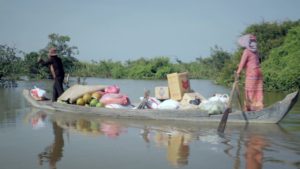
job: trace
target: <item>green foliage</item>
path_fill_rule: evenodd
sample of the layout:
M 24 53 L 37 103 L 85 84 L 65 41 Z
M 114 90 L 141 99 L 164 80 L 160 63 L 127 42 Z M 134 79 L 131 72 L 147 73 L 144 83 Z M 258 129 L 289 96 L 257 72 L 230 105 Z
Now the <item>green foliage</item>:
M 103 61 L 95 62 L 97 61 L 92 61 L 92 63 L 84 62 L 79 62 L 75 64 L 74 70 L 72 74 L 74 76 L 96 77 L 113 78 L 125 78 L 123 77 L 127 74 L 126 73 L 122 64 L 120 63 L 122 62 L 114 62 L 111 60 L 101 60 Z
M 300 26 L 300 20 L 296 21 L 286 21 L 281 23 L 275 22 L 264 22 L 257 24 L 250 25 L 244 32 L 243 34 L 251 33 L 255 35 L 256 36 L 259 43 L 258 44 L 259 51 L 261 56 L 263 60 L 267 59 L 271 50 L 282 45 L 284 41 L 284 39 L 288 32 L 288 30 L 296 26 Z
M 128 78 L 133 79 L 149 79 L 154 76 L 154 74 L 151 70 L 151 66 L 149 64 L 145 63 L 142 64 L 137 64 L 131 65 L 133 66 L 128 69 Z
M 16 48 L 7 46 L 8 45 L 0 45 L 0 80 L 2 77 L 6 77 L 12 79 L 16 79 L 19 73 L 21 72 L 22 68 L 21 58 L 17 56 L 17 53 L 19 53 Z
M 211 79 L 216 78 L 218 74 L 224 66 L 226 62 L 232 58 L 231 54 L 225 51 L 221 48 L 217 46 L 213 47 L 215 48 L 211 48 L 211 53 L 210 57 L 202 58 L 198 58 L 197 57 L 196 62 L 192 62 L 187 66 L 191 77 L 194 78 L 200 78 Z
M 174 65 L 170 63 L 169 58 L 165 57 L 156 57 L 158 58 L 149 59 L 141 58 L 133 61 L 129 60 L 123 64 L 118 61 L 115 62 L 111 60 L 102 60 L 98 62 L 94 61 L 91 63 L 85 63 L 79 62 L 81 63 L 76 64 L 76 70 L 73 75 L 76 76 L 92 76 L 108 78 L 114 78 L 119 79 L 119 78 L 142 79 L 165 79 L 167 74 L 172 73 L 176 70 Z
M 128 78 L 139 79 L 164 79 L 166 78 L 166 74 L 168 74 L 175 70 L 170 62 L 169 58 L 165 57 L 158 57 L 151 59 L 147 60 L 143 58 L 141 58 L 135 61 L 127 61 L 128 77 Z
M 53 33 L 48 36 L 49 40 L 49 41 L 45 48 L 40 51 L 40 55 L 42 56 L 46 59 L 49 48 L 54 47 L 57 49 L 58 56 L 61 58 L 64 66 L 65 72 L 69 72 L 70 73 L 74 71 L 75 65 L 78 61 L 74 56 L 78 54 L 79 52 L 77 47 L 75 46 L 70 46 L 68 43 L 70 42 L 71 38 L 68 36 L 61 35 Z
M 121 62 L 116 62 L 114 66 L 111 71 L 112 78 L 116 79 L 120 79 L 126 77 L 127 77 L 127 73 L 124 66 L 123 66 Z
M 78 48 L 75 46 L 69 46 L 68 43 L 72 39 L 68 36 L 61 35 L 53 33 L 48 36 L 48 37 L 50 41 L 48 43 L 45 49 L 44 48 L 45 52 L 48 52 L 48 49 L 52 47 L 53 47 L 57 48 L 58 56 L 65 57 L 72 57 L 77 54 L 79 53 Z M 72 59 L 76 60 L 78 59 L 74 58 Z
M 270 54 L 269 59 L 265 61 L 262 65 L 263 69 L 265 83 L 267 84 L 266 88 L 269 90 L 292 90 L 300 87 L 300 65 L 299 67 L 300 60 L 300 26 L 290 29 L 284 41 L 283 45 L 279 47 L 272 50 Z
M 37 58 L 41 56 L 44 60 L 48 60 L 48 52 L 49 48 L 54 47 L 58 48 L 57 49 L 58 55 L 62 60 L 64 66 L 65 72 L 70 73 L 71 73 L 75 70 L 75 66 L 78 62 L 78 60 L 73 56 L 78 53 L 77 47 L 71 46 L 71 48 L 68 44 L 69 40 L 70 42 L 70 37 L 66 36 L 62 36 L 57 34 L 52 34 L 48 35 L 49 41 L 45 48 L 40 50 L 39 52 L 32 52 L 24 56 L 23 65 L 24 70 L 21 71 L 30 77 L 29 78 L 39 79 L 44 78 L 48 78 L 50 74 L 49 68 L 45 67 L 42 66 L 37 63 Z
M 19 51 L 15 48 L 10 47 L 6 45 L 0 45 L 0 77 L 6 77 L 11 79 L 15 79 L 21 75 L 26 75 L 30 78 L 40 79 L 41 78 L 45 78 L 49 77 L 50 72 L 48 68 L 42 66 L 37 64 L 37 58 L 40 56 L 45 59 L 49 58 L 48 57 L 48 49 L 51 47 L 56 47 L 58 50 L 58 54 L 61 58 L 66 72 L 73 72 L 76 67 L 74 66 L 78 64 L 78 60 L 73 56 L 78 53 L 77 47 L 72 46 L 71 48 L 68 43 L 71 39 L 67 36 L 61 36 L 57 34 L 50 34 L 49 37 L 50 42 L 46 46 L 46 47 L 38 52 L 32 52 L 28 54 L 24 54 L 24 53 Z M 23 60 L 22 57 L 18 57 L 17 54 L 23 54 L 24 58 Z
M 97 68 L 98 68 L 97 74 L 99 75 L 97 76 L 101 76 L 107 78 L 112 77 L 112 73 L 111 71 L 113 68 L 115 64 L 116 63 L 111 60 L 102 60 L 104 61 L 100 61 Z
M 121 78 L 140 79 L 166 79 L 166 74 L 177 72 L 189 72 L 189 77 L 197 79 L 215 79 L 217 83 L 229 85 L 233 80 L 233 74 L 239 63 L 243 49 L 239 48 L 232 54 L 223 50 L 219 46 L 214 46 L 211 50 L 210 56 L 197 58 L 194 62 L 185 63 L 178 59 L 173 64 L 168 57 L 159 57 L 148 59 L 142 58 L 135 60 L 129 60 L 124 63 L 117 61 L 105 60 L 86 62 L 79 62 L 74 56 L 79 53 L 77 47 L 73 46 L 69 46 L 70 36 L 63 36 L 56 34 L 49 34 L 49 42 L 46 47 L 38 52 L 32 52 L 24 56 L 24 60 L 17 56 L 17 50 L 6 45 L 0 45 L 0 78 L 4 76 L 8 77 L 20 74 L 26 74 L 33 78 L 45 78 L 49 73 L 49 68 L 42 68 L 36 64 L 37 57 L 41 56 L 47 59 L 48 49 L 55 46 L 58 50 L 58 55 L 62 59 L 64 66 L 66 72 L 74 76 L 113 78 L 117 79 Z M 281 23 L 275 22 L 266 22 L 250 25 L 242 34 L 250 33 L 256 35 L 258 43 L 259 53 L 262 59 L 262 66 L 264 77 L 264 86 L 269 90 L 291 90 L 299 87 L 300 83 L 300 52 L 299 48 L 300 44 L 300 20 L 296 21 L 286 21 Z
M 215 47 L 211 49 L 211 59 L 210 61 L 213 69 L 215 69 L 217 71 L 221 70 L 224 66 L 225 62 L 226 62 L 232 57 L 231 54 L 225 51 L 221 48 L 217 46 L 215 46 Z
M 242 53 L 243 50 L 240 49 L 234 53 L 231 59 L 226 61 L 223 68 L 221 69 L 217 75 L 216 79 L 215 79 L 218 84 L 223 84 L 228 85 L 232 83 L 234 79 L 234 71 L 236 71 L 241 57 Z
M 257 24 L 250 25 L 242 34 L 246 34 L 249 33 L 253 34 L 257 37 L 259 52 L 261 58 L 263 63 L 268 61 L 273 49 L 274 49 L 286 44 L 285 38 L 288 34 L 289 30 L 300 25 L 300 20 L 296 21 L 286 21 L 281 23 L 275 22 L 264 22 Z M 233 75 L 234 72 L 237 68 L 243 50 L 240 48 L 234 52 L 233 56 L 230 60 L 226 62 L 223 68 L 218 74 L 216 78 L 217 83 L 222 84 L 229 85 L 234 80 Z M 279 89 L 279 87 L 269 87 L 275 84 L 270 84 L 269 76 L 267 75 L 264 82 L 266 88 L 271 89 Z M 263 64 L 262 67 L 263 68 L 269 65 Z M 282 88 L 281 86 L 279 90 L 287 90 Z M 284 85 L 282 83 L 277 85 Z
M 35 79 L 47 78 L 49 73 L 49 69 L 45 67 L 43 67 L 37 63 L 37 60 L 39 56 L 40 55 L 36 52 L 32 52 L 30 53 L 25 55 L 23 62 L 24 68 L 24 73 L 30 77 L 28 78 Z
M 166 79 L 168 73 L 169 74 L 174 72 L 178 72 L 180 71 L 175 71 L 175 69 L 170 66 L 164 66 L 166 67 L 162 67 L 156 71 L 158 72 L 155 73 L 155 77 L 153 78 L 158 79 Z

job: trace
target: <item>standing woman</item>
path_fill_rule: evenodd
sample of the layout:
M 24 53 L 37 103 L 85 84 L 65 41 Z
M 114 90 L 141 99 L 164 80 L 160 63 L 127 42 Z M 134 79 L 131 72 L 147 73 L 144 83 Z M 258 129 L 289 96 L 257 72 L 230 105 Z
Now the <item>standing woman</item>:
M 58 57 L 56 48 L 50 48 L 49 51 L 48 55 L 49 59 L 46 61 L 45 61 L 40 58 L 38 58 L 38 63 L 42 64 L 44 66 L 49 66 L 52 76 L 54 80 L 52 98 L 52 102 L 57 101 L 57 98 L 64 92 L 63 87 L 63 83 L 65 74 L 62 62 L 60 58 Z
M 237 74 L 238 78 L 240 75 L 242 70 L 245 69 L 245 103 L 244 101 L 245 108 L 244 106 L 245 111 L 257 111 L 263 109 L 264 104 L 263 103 L 263 77 L 260 66 L 259 57 L 257 50 L 257 43 L 256 38 L 254 35 L 248 34 L 241 37 L 238 42 L 243 47 L 245 47 L 238 67 Z

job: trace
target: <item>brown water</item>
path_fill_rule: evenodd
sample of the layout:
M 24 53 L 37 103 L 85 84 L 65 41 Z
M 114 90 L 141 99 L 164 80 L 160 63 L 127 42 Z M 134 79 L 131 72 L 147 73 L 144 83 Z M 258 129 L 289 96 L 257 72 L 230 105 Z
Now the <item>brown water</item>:
M 181 123 L 172 121 L 126 120 L 106 118 L 101 118 L 94 116 L 76 116 L 69 114 L 47 112 L 32 108 L 21 95 L 21 91 L 25 88 L 30 88 L 35 84 L 42 88 L 51 90 L 51 81 L 25 82 L 19 82 L 17 88 L 0 89 L 0 169 L 7 169 L 56 168 L 60 169 L 105 168 L 145 169 L 150 168 L 184 168 L 225 169 L 300 169 L 300 102 L 298 102 L 283 122 L 278 125 L 263 125 L 251 124 L 247 126 L 242 124 L 228 124 L 224 134 L 219 134 L 216 130 L 218 124 L 212 123 Z M 150 81 L 116 80 L 91 78 L 86 80 L 88 84 L 119 84 L 122 93 L 127 93 L 133 102 L 137 101 L 143 94 L 143 89 L 151 89 L 152 94 L 155 86 L 166 85 L 166 81 Z M 199 92 L 207 98 L 214 93 L 229 93 L 230 89 L 214 85 L 210 81 L 200 80 L 192 80 L 191 85 L 194 90 Z M 266 93 L 266 103 L 270 104 L 284 97 L 285 93 Z

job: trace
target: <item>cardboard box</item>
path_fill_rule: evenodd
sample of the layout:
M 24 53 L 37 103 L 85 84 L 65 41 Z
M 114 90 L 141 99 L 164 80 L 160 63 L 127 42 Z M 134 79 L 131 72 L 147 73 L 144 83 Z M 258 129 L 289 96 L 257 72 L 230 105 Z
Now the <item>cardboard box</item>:
M 169 88 L 166 86 L 157 86 L 159 87 L 155 87 L 155 96 L 156 98 L 161 100 L 165 100 L 170 98 L 169 92 Z
M 167 75 L 169 91 L 170 93 L 170 98 L 174 100 L 181 100 L 184 93 L 189 92 L 190 92 L 190 84 L 187 71 L 183 73 L 175 73 L 169 74 Z
M 205 100 L 206 100 L 205 97 L 204 97 L 200 94 L 198 92 L 195 92 L 191 93 L 185 93 L 180 103 L 182 104 L 180 105 L 188 105 L 190 104 L 190 100 L 200 99 L 200 103 Z

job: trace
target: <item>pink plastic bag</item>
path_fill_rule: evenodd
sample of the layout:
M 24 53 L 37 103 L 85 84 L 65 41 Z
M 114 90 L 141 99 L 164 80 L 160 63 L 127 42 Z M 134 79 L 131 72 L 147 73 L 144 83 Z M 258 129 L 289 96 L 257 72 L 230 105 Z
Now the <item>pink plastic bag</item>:
M 100 102 L 104 103 L 105 105 L 110 104 L 115 104 L 126 105 L 130 104 L 130 102 L 128 96 L 121 94 L 112 93 L 108 93 L 104 95 L 103 95 L 100 100 Z
M 42 100 L 47 99 L 45 97 L 46 91 L 35 86 L 33 87 L 35 88 L 30 90 L 30 95 L 36 100 Z
M 112 85 L 105 88 L 105 93 L 119 93 L 120 92 L 120 88 L 116 85 Z
M 44 96 L 46 93 L 46 91 L 35 86 L 33 87 L 35 88 L 30 90 L 31 94 L 37 97 L 44 97 Z

